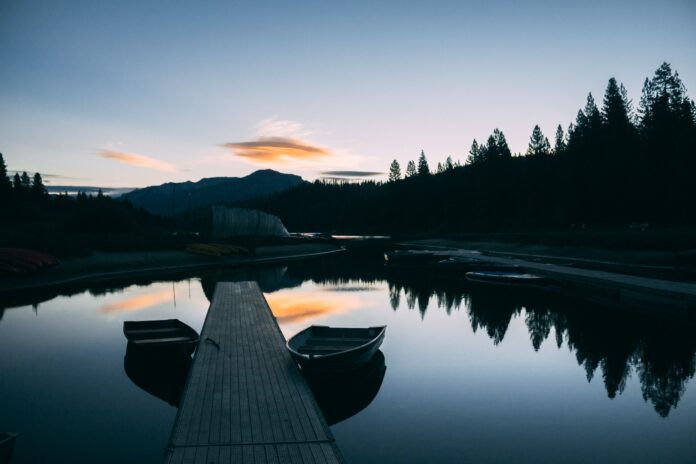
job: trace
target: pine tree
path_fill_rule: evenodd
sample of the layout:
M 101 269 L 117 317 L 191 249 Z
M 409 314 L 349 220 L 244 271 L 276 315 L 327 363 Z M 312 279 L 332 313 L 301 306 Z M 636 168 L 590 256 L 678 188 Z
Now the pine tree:
M 4 160 L 2 153 L 0 153 L 0 199 L 7 198 L 10 194 L 12 187 L 10 179 L 8 177 L 7 167 Z
M 646 78 L 639 106 L 640 122 L 640 129 L 644 136 L 657 138 L 666 131 L 671 132 L 675 130 L 694 129 L 695 123 L 694 103 L 686 96 L 686 90 L 678 74 L 672 71 L 671 66 L 667 63 L 663 63 L 650 80 Z
M 590 134 L 596 135 L 599 130 L 601 130 L 602 124 L 602 117 L 600 112 L 591 93 L 589 93 L 587 99 L 586 105 L 584 111 L 587 123 L 587 128 Z
M 535 125 L 529 142 L 528 147 L 526 154 L 528 156 L 548 156 L 550 153 L 550 145 L 548 140 L 543 134 L 539 126 Z
M 21 193 L 22 191 L 22 184 L 21 179 L 19 173 L 15 173 L 14 177 L 13 178 L 13 190 L 17 193 Z
M 455 167 L 451 156 L 449 156 L 446 158 L 445 165 L 445 169 L 448 171 L 452 170 Z
M 566 142 L 564 133 L 561 125 L 559 124 L 557 127 L 555 138 L 554 154 L 558 155 L 564 153 L 566 149 Z
M 505 137 L 502 131 L 496 128 L 493 133 L 493 136 L 495 140 L 496 150 L 499 157 L 504 158 L 509 158 L 512 156 L 508 145 Z
M 502 131 L 496 128 L 488 138 L 486 144 L 479 147 L 479 151 L 481 154 L 480 159 L 483 160 L 488 161 L 496 159 L 509 159 L 512 155 L 504 135 Z
M 466 163 L 467 165 L 471 165 L 476 163 L 481 160 L 481 150 L 477 141 L 474 139 L 471 146 L 468 157 L 467 156 Z
M 41 175 L 38 172 L 34 174 L 32 185 L 31 188 L 31 193 L 33 197 L 38 198 L 43 198 L 47 193 L 46 187 L 44 186 Z
M 389 172 L 389 176 L 388 178 L 389 182 L 393 182 L 397 181 L 401 179 L 401 171 L 400 166 L 397 160 L 395 160 L 397 159 L 393 160 L 390 166 Z
M 616 79 L 612 77 L 609 81 L 604 95 L 602 112 L 601 116 L 604 124 L 610 134 L 614 134 L 623 135 L 633 130 L 631 119 L 631 104 L 627 97 L 627 93 L 625 88 L 617 83 Z
M 411 159 L 407 164 L 405 175 L 407 178 L 415 176 L 417 172 L 415 162 Z
M 587 143 L 596 143 L 598 136 L 603 128 L 602 117 L 591 93 L 589 92 L 584 110 L 579 110 L 573 127 L 568 130 L 568 142 L 567 146 L 568 150 L 576 152 L 585 150 Z
M 482 154 L 481 159 L 484 161 L 490 161 L 496 159 L 498 156 L 498 154 L 495 137 L 491 134 L 488 138 L 485 145 L 481 146 L 481 150 Z
M 20 181 L 22 189 L 26 192 L 28 192 L 31 188 L 31 179 L 27 173 L 27 171 L 23 172 L 20 178 Z
M 418 175 L 421 176 L 426 176 L 430 174 L 430 171 L 426 156 L 423 150 L 422 149 L 418 160 Z

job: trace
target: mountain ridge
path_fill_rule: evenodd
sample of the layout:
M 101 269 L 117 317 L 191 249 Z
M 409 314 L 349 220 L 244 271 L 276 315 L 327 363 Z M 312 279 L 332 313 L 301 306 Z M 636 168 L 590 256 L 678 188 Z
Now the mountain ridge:
M 219 204 L 239 202 L 265 196 L 285 190 L 305 182 L 300 176 L 282 173 L 269 169 L 256 171 L 244 177 L 215 177 L 203 178 L 198 181 L 170 182 L 155 186 L 150 186 L 134 190 L 123 195 L 122 198 L 127 198 L 134 206 L 143 208 L 151 213 L 167 216 L 178 214 L 193 209 Z

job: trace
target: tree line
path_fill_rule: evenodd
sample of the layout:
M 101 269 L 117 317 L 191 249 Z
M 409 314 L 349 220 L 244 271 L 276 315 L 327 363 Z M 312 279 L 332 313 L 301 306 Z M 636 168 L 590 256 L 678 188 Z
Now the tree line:
M 650 78 L 645 79 L 638 107 L 634 108 L 625 87 L 614 78 L 609 79 L 600 107 L 591 93 L 566 131 L 558 124 L 552 144 L 538 125 L 534 127 L 525 153 L 513 155 L 501 130 L 496 128 L 484 143 L 473 140 L 464 165 L 449 158 L 433 172 L 423 150 L 417 160 L 408 162 L 403 177 L 400 164 L 394 159 L 389 168 L 389 180 L 384 183 L 370 181 L 359 184 L 327 185 L 318 182 L 299 186 L 253 204 L 279 216 L 291 230 L 310 230 L 370 232 L 562 230 L 572 228 L 624 226 L 633 223 L 647 223 L 659 225 L 695 225 L 696 217 L 693 201 L 696 197 L 696 108 L 679 76 L 668 63 L 663 63 Z
M 47 251 L 62 251 L 85 245 L 84 237 L 88 235 L 97 236 L 112 236 L 116 234 L 139 232 L 171 227 L 166 221 L 150 214 L 141 208 L 135 208 L 128 200 L 114 199 L 104 195 L 99 191 L 97 195 L 87 195 L 83 191 L 72 197 L 66 194 L 49 195 L 39 172 L 31 176 L 25 172 L 9 177 L 4 157 L 0 153 L 0 209 L 4 218 L 0 222 L 0 242 L 5 246 L 31 247 Z

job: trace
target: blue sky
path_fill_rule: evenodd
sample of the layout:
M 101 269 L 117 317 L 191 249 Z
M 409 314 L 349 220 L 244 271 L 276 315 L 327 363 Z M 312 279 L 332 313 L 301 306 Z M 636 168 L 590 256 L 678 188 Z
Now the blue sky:
M 497 126 L 503 130 L 513 151 L 524 152 L 532 127 L 538 123 L 550 139 L 559 123 L 566 128 L 591 91 L 599 102 L 608 79 L 613 76 L 625 84 L 636 106 L 643 81 L 665 60 L 677 70 L 689 90 L 696 82 L 696 1 L 632 2 L 385 2 L 130 2 L 57 1 L 43 2 L 3 0 L 0 4 L 0 146 L 10 169 L 46 172 L 51 183 L 111 186 L 140 186 L 216 176 L 239 176 L 266 167 L 314 178 L 321 172 L 341 170 L 385 171 L 394 157 L 404 164 L 424 149 L 432 165 L 450 155 L 463 161 L 473 138 L 483 141 Z

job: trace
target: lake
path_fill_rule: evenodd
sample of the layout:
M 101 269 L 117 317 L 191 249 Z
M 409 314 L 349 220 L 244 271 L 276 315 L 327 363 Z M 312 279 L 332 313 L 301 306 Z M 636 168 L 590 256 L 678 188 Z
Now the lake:
M 54 295 L 31 294 L 3 304 L 0 321 L 0 431 L 19 432 L 13 463 L 60 462 L 160 462 L 177 411 L 166 384 L 153 387 L 127 356 L 122 324 L 126 320 L 178 318 L 200 332 L 217 281 L 254 279 L 258 281 L 287 338 L 309 325 L 362 326 L 387 325 L 386 338 L 367 384 L 327 392 L 325 386 L 314 386 L 338 444 L 348 462 L 405 463 L 436 462 L 696 462 L 696 395 L 692 381 L 696 368 L 694 328 L 541 292 L 471 285 L 455 272 L 429 269 L 384 267 L 381 254 L 367 250 L 279 266 L 240 270 L 218 270 L 162 280 L 152 279 L 65 290 Z

